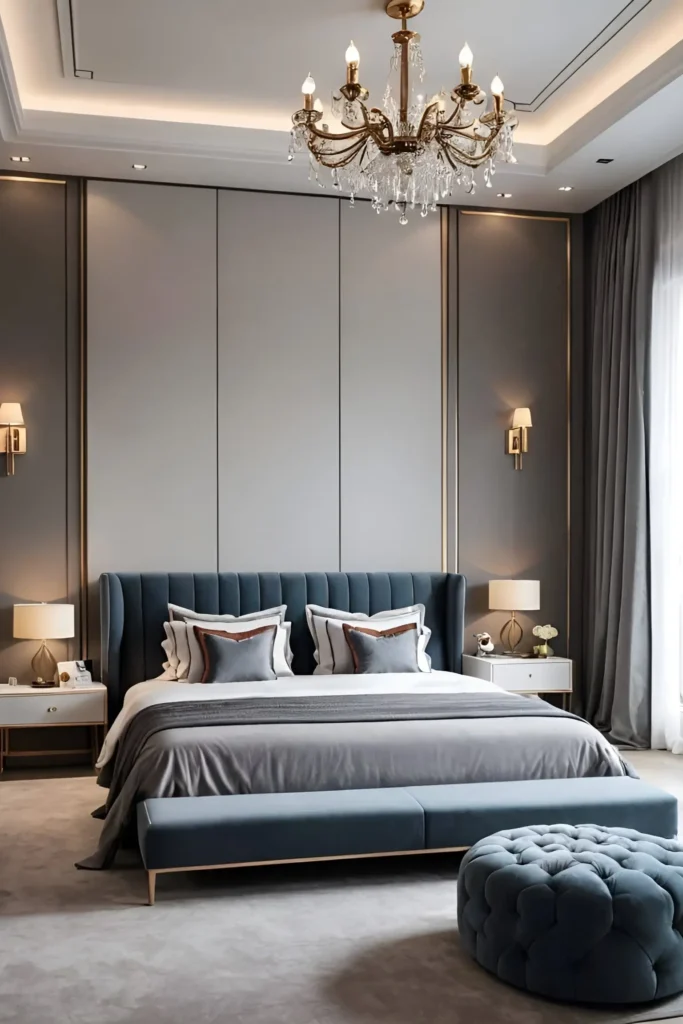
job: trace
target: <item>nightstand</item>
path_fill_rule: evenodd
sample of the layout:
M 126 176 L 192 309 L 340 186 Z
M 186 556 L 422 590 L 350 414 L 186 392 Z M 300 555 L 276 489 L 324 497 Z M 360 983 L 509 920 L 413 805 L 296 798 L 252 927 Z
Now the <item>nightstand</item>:
M 566 658 L 554 657 L 545 659 L 512 657 L 506 656 L 480 657 L 464 654 L 463 659 L 463 674 L 491 682 L 504 689 L 520 693 L 537 695 L 560 694 L 562 698 L 562 707 L 566 709 L 573 689 L 572 676 L 572 661 Z
M 100 730 L 105 735 L 107 726 L 107 688 L 99 682 L 88 687 L 70 689 L 58 687 L 47 689 L 39 689 L 23 686 L 0 685 L 0 774 L 4 769 L 4 762 L 7 757 L 70 755 L 90 753 L 94 764 L 98 756 L 100 744 Z M 81 749 L 58 750 L 14 751 L 10 750 L 10 733 L 12 729 L 60 727 L 66 726 L 88 726 L 90 733 L 90 747 Z

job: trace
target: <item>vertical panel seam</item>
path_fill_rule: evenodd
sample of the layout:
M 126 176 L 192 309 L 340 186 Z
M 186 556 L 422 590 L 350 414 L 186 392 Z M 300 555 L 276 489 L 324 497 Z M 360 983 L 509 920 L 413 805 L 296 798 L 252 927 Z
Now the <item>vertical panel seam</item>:
M 338 410 L 338 566 L 338 570 L 342 571 L 342 306 L 341 283 L 341 199 L 338 199 L 338 266 L 337 270 L 338 282 Z
M 219 405 L 220 397 L 219 378 L 220 360 L 219 337 L 219 190 L 215 189 L 215 303 L 216 307 L 215 316 L 216 343 L 215 364 L 216 382 L 215 386 L 216 414 L 216 572 L 220 572 L 220 459 L 219 455 L 220 435 L 220 426 Z

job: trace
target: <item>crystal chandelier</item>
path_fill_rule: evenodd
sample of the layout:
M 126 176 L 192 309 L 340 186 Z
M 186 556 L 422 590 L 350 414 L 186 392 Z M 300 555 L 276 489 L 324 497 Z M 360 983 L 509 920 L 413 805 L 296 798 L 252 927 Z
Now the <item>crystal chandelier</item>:
M 322 101 L 314 98 L 316 84 L 309 73 L 302 86 L 304 107 L 293 114 L 289 160 L 305 147 L 309 150 L 310 174 L 323 188 L 318 176 L 319 164 L 331 170 L 333 187 L 350 193 L 351 204 L 358 193 L 368 193 L 378 214 L 393 204 L 400 216 L 401 225 L 407 223 L 407 210 L 420 207 L 422 216 L 437 209 L 437 202 L 451 195 L 456 185 L 464 186 L 469 194 L 475 192 L 475 169 L 484 164 L 484 179 L 489 188 L 495 168 L 494 158 L 513 163 L 513 133 L 518 121 L 513 113 L 505 109 L 503 84 L 497 75 L 491 84 L 492 110 L 476 116 L 474 107 L 485 105 L 486 95 L 472 80 L 473 55 L 466 43 L 459 56 L 461 81 L 451 92 L 452 112 L 447 112 L 447 97 L 444 91 L 428 100 L 422 95 L 414 95 L 411 72 L 421 84 L 425 76 L 419 34 L 407 28 L 407 22 L 422 11 L 425 0 L 388 0 L 386 14 L 402 22 L 401 29 L 393 34 L 394 52 L 390 65 L 390 74 L 381 109 L 368 106 L 369 91 L 359 81 L 360 54 L 352 41 L 346 52 L 347 83 L 332 98 L 332 113 L 340 119 L 343 130 L 333 132 L 323 121 Z

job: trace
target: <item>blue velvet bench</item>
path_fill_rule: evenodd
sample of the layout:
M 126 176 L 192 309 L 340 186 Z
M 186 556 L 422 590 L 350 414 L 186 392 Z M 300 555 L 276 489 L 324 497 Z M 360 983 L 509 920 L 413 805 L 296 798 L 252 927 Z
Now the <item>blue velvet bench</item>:
M 678 804 L 674 796 L 638 780 L 621 777 L 441 785 L 395 788 L 223 796 L 152 798 L 138 804 L 138 836 L 143 862 L 148 874 L 149 903 L 154 904 L 156 879 L 160 873 L 266 864 L 466 850 L 490 833 L 544 822 L 574 824 L 593 822 L 668 837 L 677 835 Z

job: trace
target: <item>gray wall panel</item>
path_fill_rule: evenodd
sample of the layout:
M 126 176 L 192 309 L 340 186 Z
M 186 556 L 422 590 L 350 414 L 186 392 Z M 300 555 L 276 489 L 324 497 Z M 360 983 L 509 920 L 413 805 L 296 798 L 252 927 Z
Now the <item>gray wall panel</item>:
M 68 570 L 70 532 L 66 507 L 72 473 L 77 471 L 76 453 L 67 446 L 67 400 L 75 402 L 72 355 L 78 336 L 66 330 L 67 275 L 65 261 L 66 185 L 2 180 L 0 184 L 0 234 L 3 243 L 0 252 L 0 401 L 20 401 L 27 429 L 27 454 L 16 458 L 15 476 L 5 477 L 5 456 L 0 454 L 0 683 L 13 673 L 24 683 L 31 680 L 30 660 L 38 646 L 32 641 L 13 641 L 13 603 L 77 601 L 77 590 L 71 586 Z M 50 645 L 58 659 L 75 653 L 74 645 L 55 640 Z
M 506 616 L 488 612 L 488 580 L 492 577 L 530 578 L 541 580 L 541 611 L 520 617 L 526 631 L 534 622 L 550 622 L 561 630 L 553 646 L 558 654 L 566 651 L 568 532 L 568 409 L 567 405 L 568 331 L 567 226 L 562 220 L 460 213 L 458 219 L 460 264 L 451 266 L 451 288 L 458 289 L 459 435 L 459 570 L 468 577 L 468 633 L 487 628 L 496 639 Z M 514 471 L 512 457 L 504 453 L 504 430 L 510 426 L 513 408 L 530 406 L 533 425 L 522 471 Z M 534 639 L 527 634 L 524 647 L 530 647 Z
M 440 217 L 431 215 L 424 220 L 415 211 L 404 228 L 393 211 L 378 216 L 367 203 L 358 203 L 352 208 L 344 201 L 341 210 L 341 569 L 345 570 L 440 570 L 442 557 L 441 273 Z
M 330 199 L 221 191 L 219 198 L 219 561 L 220 570 L 327 570 L 339 567 L 338 303 L 339 204 Z
M 88 538 L 90 578 L 94 580 L 104 570 L 215 570 L 217 566 L 216 469 L 216 194 L 213 190 L 110 182 L 90 182 L 87 199 L 88 351 Z

